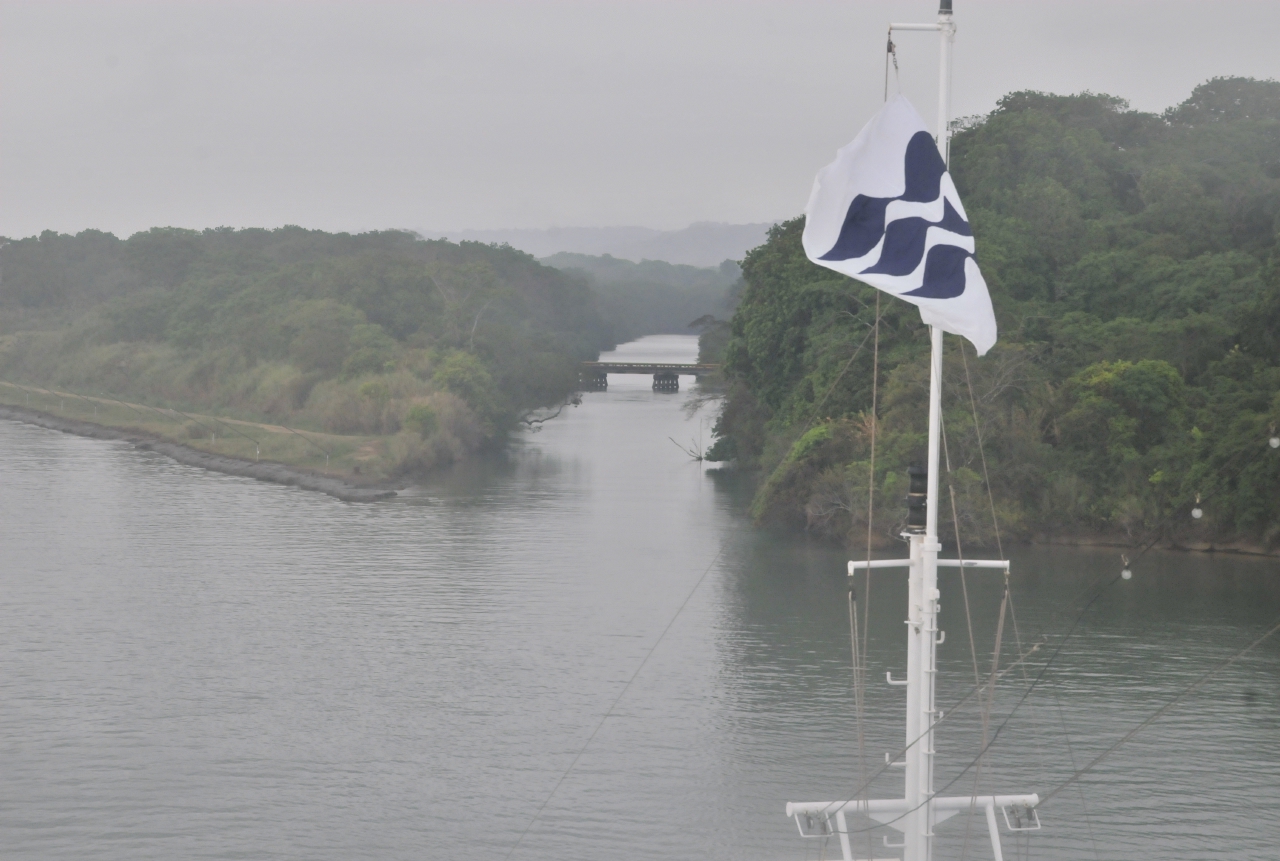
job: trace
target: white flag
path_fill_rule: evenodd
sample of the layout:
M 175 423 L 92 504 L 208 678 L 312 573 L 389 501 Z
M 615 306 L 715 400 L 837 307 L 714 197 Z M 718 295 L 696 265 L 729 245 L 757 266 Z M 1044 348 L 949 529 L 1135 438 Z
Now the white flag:
M 974 256 L 974 238 L 954 184 L 923 120 L 905 97 L 899 95 L 887 102 L 850 144 L 840 149 L 835 160 L 818 173 L 807 207 L 803 243 L 808 259 L 918 305 L 923 322 L 969 339 L 981 356 L 996 342 L 997 331 L 989 293 Z

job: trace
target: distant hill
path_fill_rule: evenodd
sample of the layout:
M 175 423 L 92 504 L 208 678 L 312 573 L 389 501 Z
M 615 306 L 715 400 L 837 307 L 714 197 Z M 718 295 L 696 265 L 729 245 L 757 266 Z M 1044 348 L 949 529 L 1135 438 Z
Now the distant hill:
M 447 238 L 454 242 L 465 241 L 506 244 L 541 258 L 564 252 L 598 256 L 605 255 L 631 261 L 656 260 L 699 267 L 713 267 L 725 260 L 741 260 L 747 251 L 764 243 L 770 223 L 732 224 L 712 222 L 699 222 L 682 229 L 666 231 L 634 226 L 608 227 L 560 227 L 544 229 L 507 229 L 440 231 L 424 231 L 420 234 L 428 238 Z
M 691 333 L 690 322 L 707 315 L 726 318 L 732 310 L 741 276 L 741 268 L 731 260 L 725 260 L 717 267 L 698 267 L 655 260 L 645 260 L 639 263 L 605 254 L 599 256 L 562 252 L 542 259 L 544 265 L 585 277 L 597 295 L 601 314 L 613 325 L 615 336 L 623 341 L 649 334 Z

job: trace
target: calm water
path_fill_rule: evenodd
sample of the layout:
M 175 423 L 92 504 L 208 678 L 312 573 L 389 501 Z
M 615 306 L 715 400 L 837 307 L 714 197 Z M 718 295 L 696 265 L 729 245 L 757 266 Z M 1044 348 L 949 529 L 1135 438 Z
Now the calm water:
M 687 394 L 653 394 L 646 377 L 613 378 L 613 385 L 521 441 L 508 462 L 449 476 L 385 505 L 349 505 L 319 495 L 205 472 L 127 447 L 0 422 L 0 846 L 8 859 L 430 859 L 503 858 L 545 802 L 514 859 L 817 859 L 821 846 L 798 838 L 783 803 L 844 797 L 855 788 L 858 763 L 850 688 L 843 552 L 750 529 L 739 488 L 706 472 L 671 442 L 708 444 L 707 418 L 683 414 Z M 1280 618 L 1280 565 L 1276 561 L 1147 554 L 1130 581 L 1110 587 L 999 738 L 982 791 L 1046 793 L 1206 669 L 1240 648 Z M 1273 859 L 1280 836 L 1280 639 L 1242 660 L 1042 810 L 1045 828 L 1023 842 L 1005 838 L 1006 858 Z M 1115 552 L 1014 549 L 1013 596 L 1023 645 L 1066 631 L 1094 584 L 1119 570 Z M 873 587 L 872 674 L 903 671 L 904 577 L 885 572 Z M 958 576 L 943 572 L 942 707 L 963 694 L 973 679 Z M 865 726 L 870 760 L 901 747 L 901 690 L 875 683 Z M 939 736 L 940 787 L 976 754 L 978 718 L 964 711 Z M 992 574 L 968 575 L 980 660 L 989 663 L 1001 588 Z M 690 360 L 693 339 L 670 336 L 624 345 L 612 359 Z M 1000 723 L 1026 688 L 1017 671 L 1003 679 L 994 711 Z M 940 857 L 960 857 L 964 816 L 941 825 Z M 990 858 L 979 821 L 967 857 Z M 900 794 L 900 773 L 879 780 L 875 795 Z M 1006 626 L 1004 661 L 1016 653 L 1012 626 Z M 949 792 L 968 792 L 971 772 Z

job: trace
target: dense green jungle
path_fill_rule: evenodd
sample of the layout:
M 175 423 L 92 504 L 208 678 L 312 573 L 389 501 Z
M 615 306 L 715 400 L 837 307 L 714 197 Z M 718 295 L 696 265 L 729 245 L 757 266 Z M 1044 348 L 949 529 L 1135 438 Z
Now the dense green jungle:
M 1000 329 L 1000 341 L 985 358 L 948 335 L 944 375 L 945 456 L 940 515 L 953 550 L 957 523 L 963 549 L 1010 539 L 1077 539 L 1274 550 L 1280 543 L 1280 451 L 1271 445 L 1280 420 L 1280 82 L 1223 77 L 1198 86 L 1186 101 L 1158 115 L 1131 110 L 1123 99 L 1102 94 L 1011 93 L 988 115 L 959 121 L 951 146 L 951 170 L 970 218 Z M 801 247 L 803 218 L 780 224 L 742 263 L 745 289 L 733 320 L 704 334 L 703 359 L 725 361 L 725 398 L 710 456 L 760 476 L 753 511 L 758 521 L 804 529 L 858 546 L 891 542 L 904 524 L 906 468 L 924 457 L 927 410 L 927 335 L 914 305 L 883 297 L 876 351 L 876 290 L 808 262 Z
M 577 364 L 616 344 L 618 327 L 600 314 L 599 301 L 584 278 L 541 265 L 529 255 L 506 246 L 428 241 L 398 230 L 349 236 L 286 226 L 280 229 L 155 229 L 123 239 L 92 229 L 73 236 L 50 233 L 7 242 L 0 254 L 0 379 L 256 421 L 284 422 L 330 434 L 363 436 L 365 475 L 388 477 L 422 472 L 493 446 L 537 409 L 564 404 L 577 387 Z

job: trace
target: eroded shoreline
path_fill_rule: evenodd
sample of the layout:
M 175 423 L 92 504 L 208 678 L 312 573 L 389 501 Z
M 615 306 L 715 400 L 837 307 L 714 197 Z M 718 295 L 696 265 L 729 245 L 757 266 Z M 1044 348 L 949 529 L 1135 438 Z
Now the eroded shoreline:
M 203 451 L 135 429 L 119 428 L 55 416 L 38 410 L 0 404 L 0 419 L 16 421 L 89 438 L 126 441 L 143 450 L 155 451 L 183 464 L 208 469 L 212 471 L 320 492 L 347 502 L 372 502 L 397 496 L 397 491 L 384 485 L 361 486 L 340 478 L 324 475 L 271 461 L 252 461 Z

